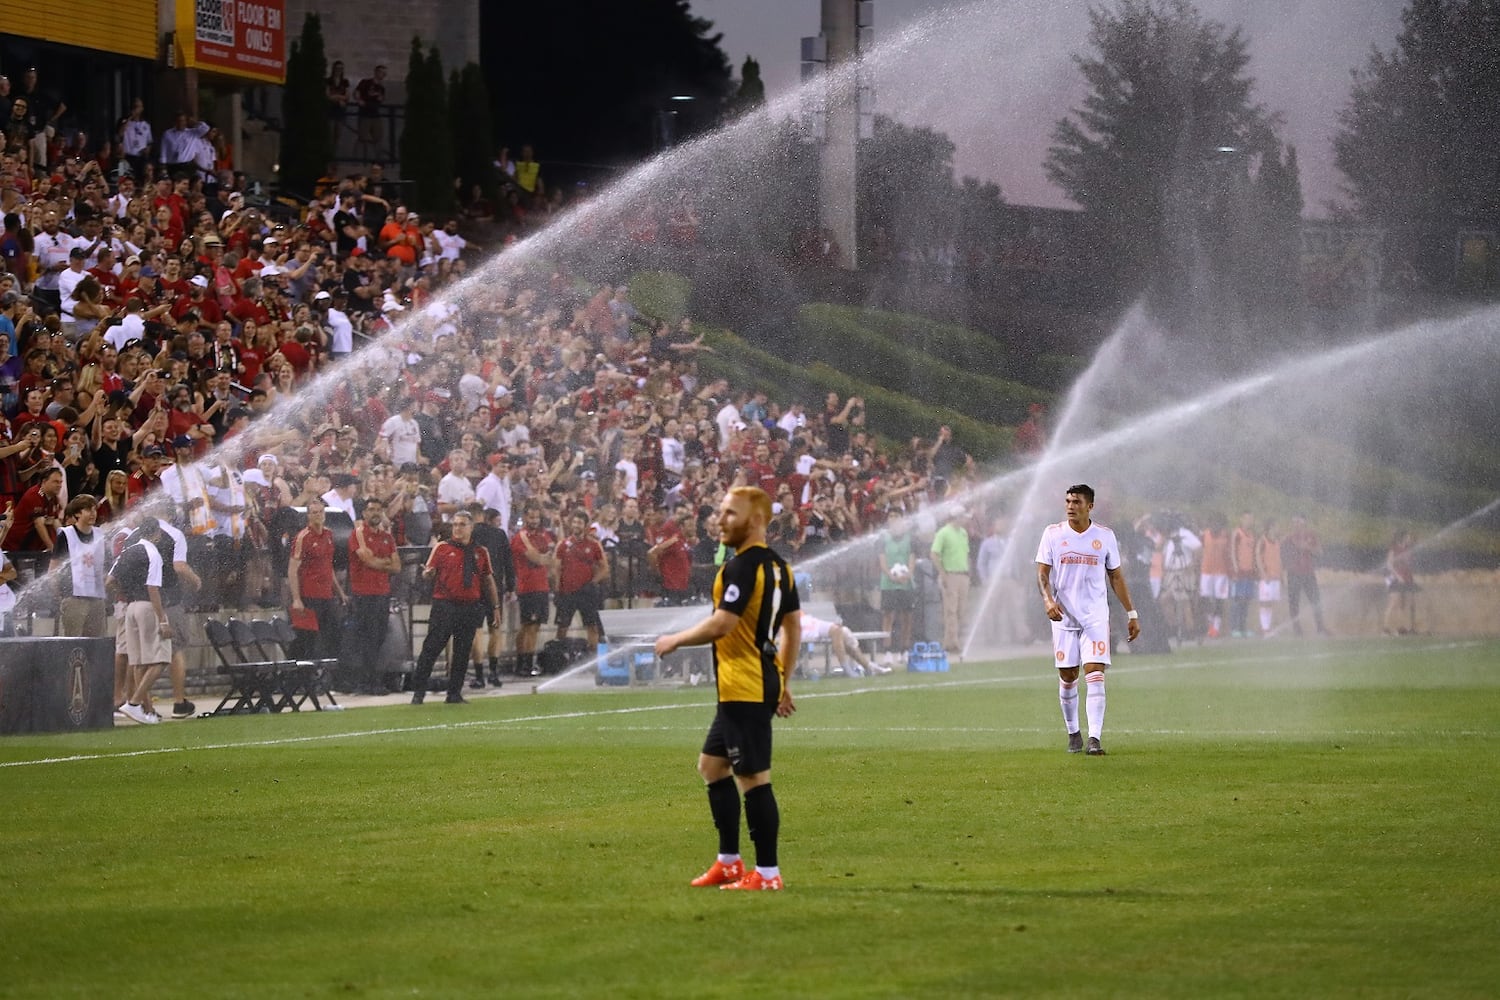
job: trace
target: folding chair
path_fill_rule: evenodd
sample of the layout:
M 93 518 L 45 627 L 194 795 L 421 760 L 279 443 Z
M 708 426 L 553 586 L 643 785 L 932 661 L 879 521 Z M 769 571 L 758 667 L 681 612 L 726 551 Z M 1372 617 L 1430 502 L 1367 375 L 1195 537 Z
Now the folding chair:
M 236 643 L 229 625 L 214 619 L 207 619 L 204 623 L 205 635 L 229 678 L 229 690 L 211 714 L 218 715 L 275 711 L 275 668 L 273 664 L 247 656 L 244 649 Z
M 283 673 L 284 679 L 282 686 L 283 704 L 297 711 L 310 699 L 316 711 L 325 710 L 319 696 L 326 698 L 329 708 L 341 709 L 328 685 L 328 679 L 338 664 L 337 658 L 291 660 L 293 666 Z M 288 621 L 277 616 L 269 620 L 255 620 L 251 625 L 262 649 L 284 656 L 297 636 Z
M 297 666 L 295 661 L 281 654 L 279 650 L 267 649 L 260 644 L 250 622 L 231 617 L 227 622 L 232 642 L 244 661 L 258 663 L 264 671 L 264 689 L 266 702 L 273 712 L 279 712 L 291 705 L 286 692 L 288 673 L 295 673 Z

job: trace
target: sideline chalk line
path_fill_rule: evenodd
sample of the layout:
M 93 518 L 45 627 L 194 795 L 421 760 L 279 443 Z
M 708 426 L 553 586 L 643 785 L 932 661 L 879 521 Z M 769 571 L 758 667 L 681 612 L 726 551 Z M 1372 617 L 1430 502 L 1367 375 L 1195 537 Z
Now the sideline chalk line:
M 29 767 L 231 749 L 243 749 L 309 744 L 338 740 L 481 728 L 497 728 L 583 718 L 603 718 L 652 712 L 711 708 L 712 702 L 695 702 L 548 713 L 502 719 L 379 728 L 260 740 L 234 741 L 123 751 L 86 753 L 15 761 L 0 761 L 0 769 Z M 805 681 L 795 695 L 801 701 L 828 698 L 842 698 L 872 694 L 1037 682 L 1038 676 L 1034 672 L 1021 675 L 946 680 L 919 684 L 890 684 L 864 685 L 838 691 L 807 691 Z M 1225 669 L 1293 661 L 1309 661 L 1349 657 L 1348 651 L 1323 652 L 1208 660 L 1167 661 L 1143 666 L 1111 666 L 1110 672 L 1119 676 L 1211 667 Z M 1486 645 L 1483 640 L 1466 640 L 1391 649 L 1402 653 L 1443 651 Z M 1173 735 L 1186 731 L 1165 730 L 1141 730 L 1146 733 Z M 960 730 L 911 728 L 911 732 L 955 732 Z M 1278 731 L 1252 731 L 1249 735 L 1279 735 Z M 1396 733 L 1385 734 L 1349 731 L 1349 735 L 1400 735 Z M 1479 735 L 1462 732 L 1456 735 Z

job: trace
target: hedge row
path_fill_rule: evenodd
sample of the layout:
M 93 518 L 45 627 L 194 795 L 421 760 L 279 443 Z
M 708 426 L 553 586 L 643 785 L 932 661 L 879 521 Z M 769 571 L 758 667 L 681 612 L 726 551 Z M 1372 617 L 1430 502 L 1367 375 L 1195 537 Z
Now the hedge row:
M 878 311 L 827 304 L 804 305 L 798 314 L 806 361 L 822 360 L 853 377 L 880 385 L 889 390 L 961 411 L 984 423 L 1016 425 L 1025 420 L 1027 403 L 1050 400 L 1052 394 L 989 374 L 1000 367 L 1004 351 L 998 342 L 960 328 Z
M 806 366 L 751 345 L 732 332 L 707 328 L 705 337 L 716 353 L 700 355 L 700 368 L 710 376 L 727 378 L 733 385 L 765 391 L 771 399 L 782 402 L 798 399 L 815 408 L 830 390 L 846 397 L 856 395 L 865 399 L 868 427 L 880 437 L 902 443 L 917 435 L 931 441 L 939 425 L 945 423 L 952 428 L 955 442 L 981 462 L 992 462 L 1010 455 L 1014 438 L 1010 429 L 983 423 L 961 412 L 898 393 L 848 375 L 818 361 Z

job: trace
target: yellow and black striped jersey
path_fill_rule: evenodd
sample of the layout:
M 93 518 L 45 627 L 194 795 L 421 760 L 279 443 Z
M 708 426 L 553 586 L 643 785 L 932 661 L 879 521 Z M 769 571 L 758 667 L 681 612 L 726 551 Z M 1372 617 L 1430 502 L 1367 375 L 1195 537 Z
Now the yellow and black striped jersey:
M 785 615 L 801 608 L 790 566 L 766 545 L 760 544 L 747 547 L 724 564 L 716 578 L 713 593 L 715 607 L 732 612 L 741 618 L 733 631 L 713 643 L 719 702 L 776 702 L 781 698 L 782 682 L 778 662 L 776 639 Z

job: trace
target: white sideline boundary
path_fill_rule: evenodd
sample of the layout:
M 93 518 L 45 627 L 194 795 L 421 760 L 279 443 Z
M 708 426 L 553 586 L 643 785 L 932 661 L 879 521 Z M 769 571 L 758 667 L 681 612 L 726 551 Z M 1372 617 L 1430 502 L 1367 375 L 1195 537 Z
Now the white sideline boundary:
M 30 767 L 232 749 L 302 745 L 339 740 L 481 728 L 497 728 L 583 718 L 607 718 L 662 711 L 710 708 L 711 702 L 693 702 L 536 714 L 513 718 L 378 728 L 261 740 L 232 741 L 125 751 L 85 753 L 17 761 L 0 761 L 0 769 Z M 837 691 L 808 691 L 806 681 L 794 693 L 799 701 L 934 689 L 993 686 L 1037 682 L 1037 673 L 999 677 L 952 679 L 916 684 L 868 684 Z M 1221 660 L 1164 661 L 1147 666 L 1111 666 L 1110 672 L 1117 675 L 1142 674 L 1213 667 L 1221 670 L 1273 663 L 1302 662 L 1349 657 L 1348 651 L 1325 651 L 1313 653 L 1285 654 Z M 1391 652 L 1437 652 L 1486 645 L 1485 640 L 1468 640 L 1410 646 L 1392 646 Z M 971 732 L 1051 732 L 1043 729 L 1017 729 L 896 727 L 887 731 L 948 733 Z M 1187 735 L 1187 730 L 1148 729 L 1114 731 L 1156 735 Z M 1225 731 L 1223 735 L 1275 736 L 1284 733 L 1278 730 L 1253 730 L 1240 733 Z M 1379 736 L 1405 735 L 1397 731 L 1348 731 L 1344 735 Z M 825 728 L 807 727 L 806 732 L 866 731 L 856 727 Z M 1476 736 L 1496 734 L 1461 731 L 1443 735 Z M 653 727 L 661 731 L 676 727 Z

